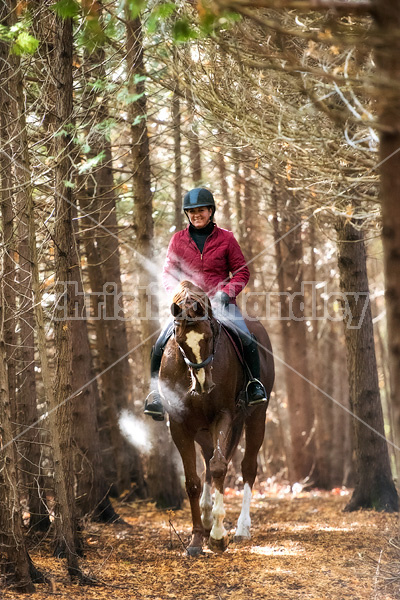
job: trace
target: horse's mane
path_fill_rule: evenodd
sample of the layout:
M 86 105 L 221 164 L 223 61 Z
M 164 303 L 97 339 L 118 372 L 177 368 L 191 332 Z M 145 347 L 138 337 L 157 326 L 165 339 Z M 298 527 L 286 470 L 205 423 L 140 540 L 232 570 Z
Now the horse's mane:
M 192 302 L 196 302 L 200 304 L 203 309 L 210 309 L 211 305 L 208 295 L 199 287 L 194 284 L 190 281 L 186 280 L 180 282 L 175 291 L 172 302 L 180 306 L 185 303 Z

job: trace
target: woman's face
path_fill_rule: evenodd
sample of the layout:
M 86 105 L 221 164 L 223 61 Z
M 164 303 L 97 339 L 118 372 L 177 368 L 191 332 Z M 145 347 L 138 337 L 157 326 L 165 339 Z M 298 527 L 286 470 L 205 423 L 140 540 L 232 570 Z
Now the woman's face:
M 212 209 L 209 207 L 198 207 L 192 208 L 186 211 L 188 215 L 191 225 L 198 229 L 205 227 L 209 222 L 211 218 L 212 214 Z

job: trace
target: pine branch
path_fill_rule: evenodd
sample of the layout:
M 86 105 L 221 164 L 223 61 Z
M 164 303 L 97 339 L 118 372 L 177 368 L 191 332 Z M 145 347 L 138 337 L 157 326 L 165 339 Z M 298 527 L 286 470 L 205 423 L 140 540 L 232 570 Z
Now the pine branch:
M 373 9 L 372 3 L 367 0 L 355 1 L 329 0 L 218 0 L 217 3 L 220 7 L 234 9 L 245 7 L 258 9 L 293 10 L 304 12 L 320 11 L 321 12 L 332 10 L 339 14 L 346 15 L 350 14 L 357 15 L 368 15 L 372 13 Z

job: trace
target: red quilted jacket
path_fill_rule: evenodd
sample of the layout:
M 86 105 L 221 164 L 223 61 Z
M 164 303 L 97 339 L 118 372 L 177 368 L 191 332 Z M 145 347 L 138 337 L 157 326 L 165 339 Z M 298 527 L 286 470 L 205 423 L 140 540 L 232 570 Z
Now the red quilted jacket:
M 248 282 L 250 274 L 240 247 L 232 232 L 221 228 L 215 225 L 213 230 L 206 240 L 202 254 L 189 234 L 189 226 L 185 229 L 174 234 L 169 245 L 163 271 L 163 282 L 166 290 L 171 293 L 180 281 L 189 280 L 201 288 L 212 297 L 220 290 L 227 293 L 232 303 Z

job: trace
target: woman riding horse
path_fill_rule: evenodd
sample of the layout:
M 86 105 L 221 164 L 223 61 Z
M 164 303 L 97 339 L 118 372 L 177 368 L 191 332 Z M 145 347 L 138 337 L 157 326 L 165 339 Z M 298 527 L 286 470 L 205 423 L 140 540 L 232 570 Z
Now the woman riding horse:
M 240 247 L 232 232 L 221 228 L 214 222 L 215 204 L 213 195 L 207 188 L 194 188 L 184 196 L 183 209 L 190 222 L 185 229 L 174 234 L 169 245 L 163 272 L 163 284 L 170 294 L 181 280 L 189 280 L 205 291 L 212 300 L 213 308 L 218 318 L 236 332 L 243 344 L 244 359 L 247 365 L 250 377 L 247 387 L 247 401 L 249 406 L 267 402 L 265 389 L 260 380 L 260 360 L 256 339 L 250 332 L 235 301 L 238 295 L 249 281 L 250 273 Z M 164 420 L 164 410 L 158 388 L 158 375 L 164 349 L 173 331 L 173 322 L 170 320 L 162 331 L 153 348 L 151 359 L 151 390 L 146 399 L 144 413 L 159 421 Z

